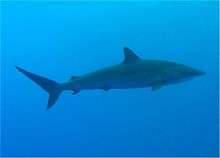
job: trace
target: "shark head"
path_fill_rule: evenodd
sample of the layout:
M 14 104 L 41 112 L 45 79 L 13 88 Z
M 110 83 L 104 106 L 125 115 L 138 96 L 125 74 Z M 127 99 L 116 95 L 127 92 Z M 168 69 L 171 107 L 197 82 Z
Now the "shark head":
M 157 82 L 156 85 L 158 85 L 154 88 L 162 87 L 160 86 L 164 84 L 166 85 L 169 84 L 173 84 L 182 82 L 187 81 L 199 76 L 205 75 L 206 73 L 197 69 L 181 64 L 175 63 L 175 62 L 156 60 L 145 60 L 141 58 L 137 55 L 130 49 L 126 47 L 124 47 L 124 55 L 125 57 L 123 62 L 121 63 L 124 64 L 132 64 L 133 66 L 136 65 L 141 65 L 141 66 L 145 65 L 146 69 L 145 71 L 158 73 L 159 70 L 160 74 L 160 75 L 156 74 L 156 78 L 157 78 L 155 82 L 154 81 L 151 83 L 156 84 L 154 83 L 159 81 L 159 85 Z M 153 64 L 154 66 L 154 67 L 152 66 Z
M 164 82 L 168 84 L 173 84 L 182 82 L 190 80 L 196 77 L 202 76 L 206 74 L 206 73 L 200 70 L 187 66 L 179 64 L 174 64 L 176 65 L 173 65 L 166 69 L 166 70 L 163 77 Z

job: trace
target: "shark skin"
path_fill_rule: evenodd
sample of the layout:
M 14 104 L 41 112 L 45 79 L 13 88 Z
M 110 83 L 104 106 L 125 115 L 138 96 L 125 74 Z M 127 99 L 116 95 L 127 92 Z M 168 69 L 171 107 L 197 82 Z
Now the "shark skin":
M 121 89 L 140 88 L 144 88 L 151 87 L 153 91 L 157 90 L 163 87 L 163 86 L 180 83 L 194 78 L 205 74 L 205 72 L 196 69 L 185 65 L 173 62 L 161 60 L 145 60 L 136 55 L 130 48 L 124 47 L 124 60 L 122 63 L 93 72 L 84 75 L 78 76 L 72 76 L 70 80 L 66 82 L 60 84 L 54 81 L 27 71 L 17 66 L 16 65 L 16 69 L 22 73 L 41 87 L 49 93 L 49 98 L 48 102 L 47 109 L 51 108 L 56 102 L 58 98 L 62 91 L 72 91 L 74 95 L 78 93 L 83 90 L 87 90 L 102 89 L 105 91 L 109 91 L 111 89 Z

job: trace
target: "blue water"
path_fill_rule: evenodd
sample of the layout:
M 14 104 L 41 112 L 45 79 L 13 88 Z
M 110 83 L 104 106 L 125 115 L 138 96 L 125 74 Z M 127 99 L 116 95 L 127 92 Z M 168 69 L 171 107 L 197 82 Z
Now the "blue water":
M 148 1 L 144 2 L 6 2 L 1 2 L 2 8 L 2 20 L 1 81 L 1 139 L 1 156 L 218 156 L 218 79 L 218 1 L 174 2 Z M 206 72 L 208 74 L 183 83 L 166 87 L 154 92 L 149 89 L 111 90 L 107 93 L 101 90 L 83 91 L 74 96 L 67 92 L 63 93 L 54 107 L 46 112 L 47 94 L 31 81 L 15 70 L 14 65 L 18 65 L 30 71 L 60 82 L 67 81 L 73 75 L 80 75 L 104 67 L 119 63 L 123 60 L 123 46 L 131 48 L 141 57 L 147 59 L 157 59 L 174 61 L 194 67 Z

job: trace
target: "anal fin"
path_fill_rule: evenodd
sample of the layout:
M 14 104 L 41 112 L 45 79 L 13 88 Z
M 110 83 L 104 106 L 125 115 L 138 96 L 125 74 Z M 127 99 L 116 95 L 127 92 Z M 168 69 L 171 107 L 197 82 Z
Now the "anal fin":
M 157 84 L 153 86 L 152 87 L 152 91 L 155 91 L 160 89 L 164 86 L 161 84 Z
M 73 90 L 72 96 L 73 95 L 75 95 L 81 91 L 77 90 Z

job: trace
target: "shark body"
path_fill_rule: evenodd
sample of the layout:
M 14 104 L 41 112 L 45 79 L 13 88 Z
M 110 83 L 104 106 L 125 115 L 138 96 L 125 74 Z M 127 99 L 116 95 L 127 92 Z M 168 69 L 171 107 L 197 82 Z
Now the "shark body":
M 142 59 L 138 56 L 129 48 L 125 47 L 124 50 L 124 60 L 122 63 L 80 76 L 72 76 L 70 80 L 66 82 L 60 84 L 54 81 L 44 77 L 34 74 L 16 66 L 17 70 L 21 72 L 26 76 L 32 80 L 49 93 L 49 98 L 48 102 L 47 109 L 51 108 L 56 102 L 60 94 L 65 90 L 69 91 L 73 91 L 73 94 L 76 94 L 82 90 L 102 89 L 106 91 L 113 89 L 143 88 L 150 87 L 154 90 L 158 90 L 162 87 L 167 85 L 180 83 L 198 76 L 204 75 L 205 73 L 201 71 L 185 65 L 173 62 L 161 60 L 146 60 Z

